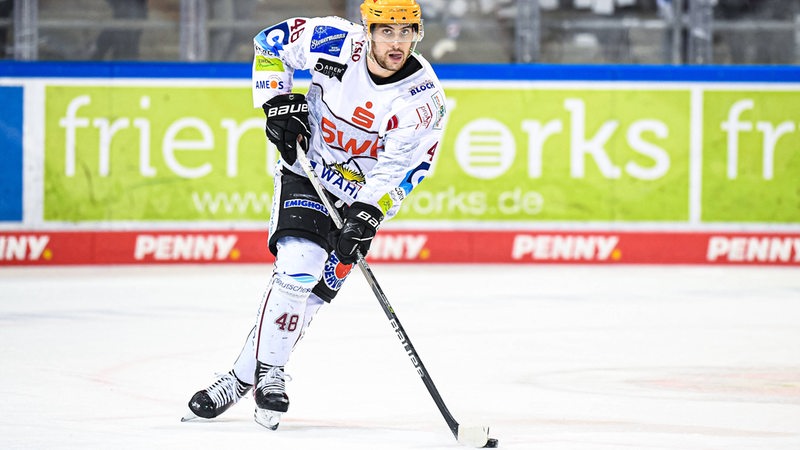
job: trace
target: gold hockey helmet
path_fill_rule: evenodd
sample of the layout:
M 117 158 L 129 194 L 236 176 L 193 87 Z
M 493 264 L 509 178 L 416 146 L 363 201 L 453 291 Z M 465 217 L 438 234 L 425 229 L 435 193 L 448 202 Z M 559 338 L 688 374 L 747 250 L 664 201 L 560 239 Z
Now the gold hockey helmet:
M 382 23 L 421 24 L 422 21 L 420 5 L 414 0 L 365 0 L 361 6 L 362 21 L 367 25 Z
M 411 24 L 417 26 L 417 35 L 415 41 L 421 40 L 423 36 L 423 29 L 421 11 L 420 5 L 414 0 L 364 0 L 361 7 L 362 22 L 369 33 L 371 33 L 371 26 L 375 24 Z

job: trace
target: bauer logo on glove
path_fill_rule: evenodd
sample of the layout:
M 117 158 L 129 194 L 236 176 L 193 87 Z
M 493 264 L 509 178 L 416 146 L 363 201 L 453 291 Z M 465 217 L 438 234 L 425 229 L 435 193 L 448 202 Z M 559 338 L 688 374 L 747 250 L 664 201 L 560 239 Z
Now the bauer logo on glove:
M 365 258 L 372 241 L 383 218 L 382 212 L 377 208 L 371 205 L 360 202 L 355 202 L 344 210 L 344 222 L 336 246 L 336 253 L 343 264 L 352 264 L 357 261 L 359 252 Z
M 290 93 L 279 95 L 265 102 L 262 107 L 267 117 L 266 130 L 267 137 L 278 149 L 283 160 L 289 165 L 294 164 L 297 156 L 297 141 L 300 136 L 305 139 L 309 139 L 311 134 L 308 119 L 308 105 L 303 94 Z

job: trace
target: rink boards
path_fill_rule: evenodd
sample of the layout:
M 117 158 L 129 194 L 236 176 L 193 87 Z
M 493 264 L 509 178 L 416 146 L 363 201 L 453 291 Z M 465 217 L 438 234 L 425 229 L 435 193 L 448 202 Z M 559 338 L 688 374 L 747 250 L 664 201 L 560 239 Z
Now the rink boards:
M 581 263 L 604 264 L 741 264 L 800 265 L 800 236 L 796 233 L 762 233 L 656 232 L 494 231 L 383 230 L 375 239 L 367 260 L 375 262 L 420 263 Z M 265 263 L 275 261 L 266 249 L 266 231 L 106 231 L 0 232 L 0 265 L 131 264 L 162 263 Z
M 448 116 L 435 170 L 404 203 L 402 214 L 384 226 L 369 256 L 374 261 L 449 263 L 553 263 L 800 264 L 800 69 L 789 67 L 702 67 L 497 65 L 451 65 L 436 67 L 448 95 Z M 271 262 L 265 244 L 276 150 L 264 140 L 262 111 L 250 107 L 249 64 L 111 63 L 37 63 L 1 62 L 0 67 L 0 144 L 4 157 L 0 177 L 0 265 L 121 264 L 201 262 Z M 307 74 L 294 88 L 307 88 Z

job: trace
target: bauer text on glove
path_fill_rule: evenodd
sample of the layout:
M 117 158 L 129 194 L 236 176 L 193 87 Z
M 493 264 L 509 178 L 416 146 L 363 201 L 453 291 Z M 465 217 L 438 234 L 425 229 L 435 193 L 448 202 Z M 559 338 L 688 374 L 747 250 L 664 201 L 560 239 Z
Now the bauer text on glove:
M 283 160 L 290 165 L 294 164 L 296 160 L 298 135 L 308 140 L 311 134 L 308 119 L 308 105 L 303 94 L 290 93 L 279 95 L 265 102 L 262 107 L 267 117 L 266 132 L 268 138 L 278 149 Z
M 355 202 L 344 210 L 344 223 L 342 227 L 340 235 L 336 244 L 336 253 L 343 264 L 351 264 L 357 261 L 357 252 L 365 258 L 379 225 L 383 218 L 383 215 L 379 209 L 373 206 L 359 202 Z

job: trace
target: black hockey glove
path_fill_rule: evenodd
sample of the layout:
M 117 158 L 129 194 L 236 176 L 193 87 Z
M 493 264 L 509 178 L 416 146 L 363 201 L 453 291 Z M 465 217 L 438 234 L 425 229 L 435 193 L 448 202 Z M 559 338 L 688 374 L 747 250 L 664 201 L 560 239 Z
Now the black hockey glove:
M 307 141 L 311 136 L 308 118 L 308 105 L 303 94 L 290 93 L 279 95 L 265 102 L 262 107 L 267 117 L 266 132 L 268 138 L 278 149 L 283 160 L 290 165 L 295 163 L 297 155 L 297 139 L 301 134 Z
M 343 218 L 344 222 L 343 226 L 335 247 L 336 253 L 340 261 L 344 264 L 352 264 L 357 261 L 357 250 L 365 258 L 371 244 L 372 240 L 376 233 L 378 227 L 384 216 L 378 208 L 361 202 L 355 202 L 344 210 Z

